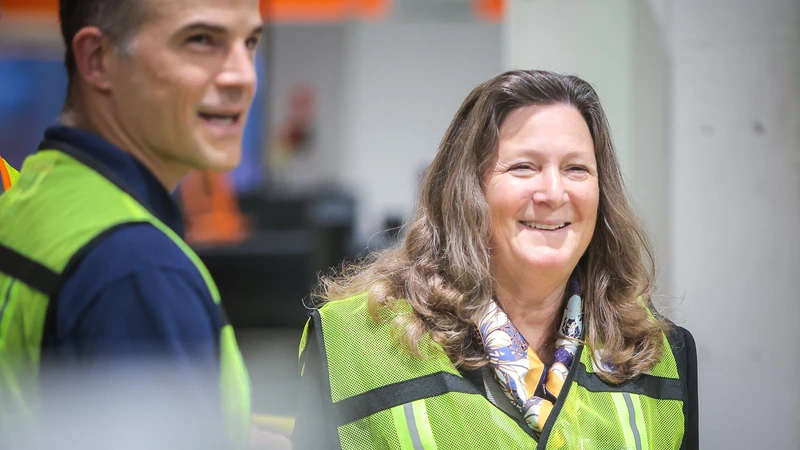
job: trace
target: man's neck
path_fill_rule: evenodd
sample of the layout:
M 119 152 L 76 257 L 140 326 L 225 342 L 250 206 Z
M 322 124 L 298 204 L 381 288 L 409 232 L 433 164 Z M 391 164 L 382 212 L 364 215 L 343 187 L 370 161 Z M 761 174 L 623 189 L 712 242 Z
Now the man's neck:
M 121 150 L 132 156 L 149 170 L 168 192 L 172 192 L 176 187 L 178 183 L 188 172 L 189 168 L 178 168 L 173 164 L 158 157 L 152 152 L 148 152 L 135 142 L 114 119 L 112 114 L 101 113 L 91 117 L 78 109 L 64 110 L 59 117 L 59 122 L 65 126 L 90 132 L 104 139 Z

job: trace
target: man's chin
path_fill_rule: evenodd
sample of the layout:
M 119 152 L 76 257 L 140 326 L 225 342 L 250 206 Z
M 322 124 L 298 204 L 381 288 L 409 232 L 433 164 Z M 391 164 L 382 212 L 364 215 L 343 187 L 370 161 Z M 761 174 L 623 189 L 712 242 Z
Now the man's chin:
M 208 170 L 220 172 L 227 172 L 237 168 L 241 161 L 241 149 L 209 149 L 210 151 L 205 152 L 206 157 L 203 162 L 204 170 Z

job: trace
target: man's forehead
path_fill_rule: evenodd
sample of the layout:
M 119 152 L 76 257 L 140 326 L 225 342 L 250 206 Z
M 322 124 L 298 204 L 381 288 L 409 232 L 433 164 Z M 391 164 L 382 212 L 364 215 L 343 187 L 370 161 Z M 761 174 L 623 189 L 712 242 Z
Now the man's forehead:
M 259 0 L 142 0 L 145 4 L 150 17 L 178 21 L 184 20 L 221 19 L 226 16 L 240 16 L 254 22 L 260 21 Z

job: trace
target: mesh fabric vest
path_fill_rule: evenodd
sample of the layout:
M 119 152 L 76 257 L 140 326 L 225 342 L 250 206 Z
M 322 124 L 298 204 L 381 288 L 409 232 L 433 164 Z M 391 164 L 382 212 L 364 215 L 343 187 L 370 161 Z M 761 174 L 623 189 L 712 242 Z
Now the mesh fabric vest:
M 395 341 L 391 321 L 395 314 L 411 314 L 411 309 L 405 301 L 399 301 L 392 312 L 384 308 L 381 313 L 386 322 L 377 323 L 368 315 L 366 296 L 361 295 L 349 299 L 327 303 L 311 315 L 301 342 L 301 370 L 305 370 L 302 351 L 309 339 L 317 339 L 328 384 L 337 437 L 343 449 L 502 449 L 665 450 L 681 448 L 684 430 L 683 403 L 687 397 L 681 384 L 675 358 L 665 336 L 663 357 L 650 373 L 620 385 L 606 384 L 597 376 L 588 351 L 580 346 L 564 387 L 540 437 L 520 421 L 508 415 L 480 394 L 472 384 L 463 378 L 440 347 L 426 335 L 421 341 L 422 359 L 411 356 Z

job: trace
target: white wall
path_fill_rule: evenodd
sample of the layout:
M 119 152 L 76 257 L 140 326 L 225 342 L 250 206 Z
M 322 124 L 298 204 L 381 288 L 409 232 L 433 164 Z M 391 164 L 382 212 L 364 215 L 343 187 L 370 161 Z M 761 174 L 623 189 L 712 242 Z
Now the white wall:
M 671 29 L 674 67 L 672 209 L 674 279 L 670 291 L 685 296 L 684 307 L 687 327 L 694 333 L 699 347 L 702 448 L 715 449 L 796 449 L 800 443 L 800 417 L 798 377 L 800 373 L 800 327 L 796 324 L 800 313 L 800 92 L 800 3 L 795 0 L 680 0 L 671 5 Z
M 630 96 L 628 129 L 629 127 L 631 147 L 627 158 L 629 170 L 626 174 L 627 184 L 637 208 L 645 220 L 654 242 L 659 279 L 657 293 L 670 296 L 668 289 L 672 276 L 671 248 L 673 241 L 673 233 L 671 229 L 671 181 L 672 165 L 670 148 L 671 136 L 671 120 L 672 84 L 671 63 L 668 42 L 660 31 L 657 12 L 641 1 L 631 3 L 633 15 L 632 26 L 632 74 L 628 91 Z M 659 297 L 655 301 L 663 306 L 663 312 L 674 319 L 679 319 Z
M 349 30 L 347 68 L 345 91 L 345 131 L 340 181 L 355 193 L 358 200 L 360 238 L 365 240 L 380 229 L 386 214 L 408 217 L 412 211 L 420 173 L 429 164 L 450 121 L 463 100 L 476 85 L 499 72 L 502 67 L 501 26 L 476 23 L 390 22 L 375 24 L 353 24 Z

